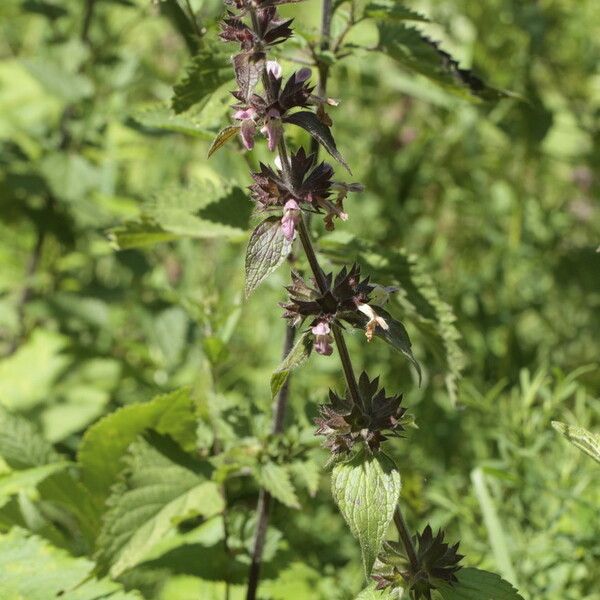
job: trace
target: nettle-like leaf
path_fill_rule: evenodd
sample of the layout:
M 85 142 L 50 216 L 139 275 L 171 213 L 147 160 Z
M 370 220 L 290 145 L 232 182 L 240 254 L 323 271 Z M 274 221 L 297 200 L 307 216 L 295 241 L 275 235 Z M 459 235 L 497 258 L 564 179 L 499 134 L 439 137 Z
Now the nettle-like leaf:
M 455 574 L 459 582 L 452 585 L 444 584 L 437 587 L 438 592 L 443 600 L 523 600 L 521 594 L 509 583 L 496 574 L 474 568 L 463 568 Z
M 354 600 L 399 600 L 401 597 L 401 590 L 396 590 L 392 591 L 391 589 L 377 590 L 375 582 L 368 587 L 359 593 Z
M 37 488 L 38 485 L 48 478 L 56 473 L 69 467 L 71 463 L 65 461 L 63 462 L 56 462 L 23 470 L 15 471 L 0 476 L 0 506 L 6 504 L 12 496 L 22 493 L 29 493 Z
M 209 149 L 207 154 L 207 158 L 209 158 L 218 150 L 230 140 L 238 134 L 240 130 L 240 125 L 232 125 L 224 128 L 220 131 L 214 139 Z
M 233 63 L 237 82 L 240 93 L 247 101 L 258 82 L 259 82 L 265 67 L 265 57 L 264 53 L 251 51 L 249 52 L 243 52 L 233 57 Z
M 23 469 L 50 464 L 61 460 L 61 456 L 55 451 L 50 443 L 42 437 L 40 433 L 31 422 L 22 417 L 12 414 L 0 405 L 0 455 L 12 469 Z
M 308 111 L 300 111 L 284 117 L 282 121 L 296 125 L 307 131 L 317 142 L 321 144 L 330 155 L 340 162 L 349 173 L 352 173 L 346 162 L 338 150 L 330 128 L 320 120 L 316 114 Z
M 246 297 L 250 295 L 263 281 L 285 261 L 291 249 L 292 242 L 284 237 L 279 217 L 273 216 L 267 218 L 254 229 L 248 244 L 245 263 L 246 281 L 245 289 Z
M 242 239 L 249 225 L 251 210 L 251 205 L 242 189 L 228 184 L 217 178 L 213 178 L 187 186 L 177 186 L 164 189 L 157 193 L 151 200 L 144 204 L 139 218 L 112 229 L 108 233 L 111 241 L 117 249 L 128 249 L 168 241 L 187 238 L 204 239 L 224 238 L 233 240 Z
M 438 84 L 448 91 L 468 100 L 476 98 L 489 101 L 501 99 L 506 93 L 490 87 L 468 70 L 460 68 L 459 63 L 446 52 L 440 49 L 438 43 L 431 40 L 415 29 L 391 20 L 385 19 L 378 21 L 379 39 L 378 50 L 386 54 L 406 68 L 424 76 Z
M 272 397 L 274 398 L 288 379 L 290 372 L 302 366 L 308 359 L 312 351 L 314 343 L 314 336 L 308 332 L 304 332 L 289 353 L 277 368 L 272 375 L 270 384 Z
M 183 112 L 195 105 L 202 107 L 219 88 L 233 79 L 232 75 L 230 54 L 222 49 L 221 45 L 215 44 L 202 48 L 186 68 L 186 74 L 173 88 L 174 93 L 171 103 L 173 110 L 177 113 Z
M 383 454 L 371 455 L 360 453 L 349 461 L 335 465 L 332 474 L 332 492 L 334 499 L 352 532 L 359 541 L 361 547 L 365 574 L 369 577 L 375 560 L 380 550 L 400 496 L 401 484 L 400 475 L 393 461 Z
M 127 570 L 143 562 L 151 553 L 154 547 L 177 533 L 177 523 L 199 516 L 209 518 L 220 513 L 224 507 L 224 501 L 218 485 L 206 478 L 207 464 L 196 463 L 170 439 L 156 434 L 149 434 L 144 438 L 140 438 L 131 445 L 125 459 L 125 467 L 119 483 L 114 486 L 107 502 L 109 509 L 104 517 L 100 534 L 97 541 L 97 559 L 101 569 L 108 569 L 112 577 L 117 577 Z
M 97 501 L 101 505 L 106 497 L 122 466 L 121 459 L 129 446 L 140 434 L 149 429 L 169 435 L 182 446 L 187 449 L 192 449 L 195 444 L 197 426 L 194 410 L 194 404 L 188 389 L 182 389 L 171 393 L 159 396 L 149 402 L 130 405 L 113 412 L 96 423 L 86 431 L 79 448 L 78 461 L 81 466 L 83 483 L 92 491 Z
M 300 505 L 290 477 L 290 471 L 286 465 L 281 465 L 271 461 L 258 465 L 256 469 L 256 479 L 261 486 L 270 493 L 272 497 L 289 507 L 299 509 Z
M 376 0 L 367 5 L 364 11 L 364 15 L 368 17 L 380 19 L 387 19 L 395 21 L 404 21 L 429 22 L 429 19 L 423 15 L 405 6 L 397 0 Z
M 177 133 L 209 141 L 214 138 L 214 132 L 207 128 L 203 122 L 191 115 L 183 114 L 173 114 L 167 105 L 161 104 L 136 110 L 130 116 L 134 123 L 139 125 L 144 133 L 154 133 L 154 130 Z
M 552 425 L 554 429 L 564 436 L 569 442 L 587 454 L 599 463 L 600 461 L 600 435 L 591 432 L 582 427 L 571 425 L 556 421 L 552 421 Z
M 135 591 L 125 591 L 122 586 L 107 579 L 98 580 L 91 575 L 95 564 L 84 558 L 75 558 L 63 550 L 53 546 L 45 540 L 16 527 L 6 534 L 0 534 L 0 596 L 7 600 L 48 600 L 52 598 L 62 598 L 70 600 L 142 600 L 143 596 Z

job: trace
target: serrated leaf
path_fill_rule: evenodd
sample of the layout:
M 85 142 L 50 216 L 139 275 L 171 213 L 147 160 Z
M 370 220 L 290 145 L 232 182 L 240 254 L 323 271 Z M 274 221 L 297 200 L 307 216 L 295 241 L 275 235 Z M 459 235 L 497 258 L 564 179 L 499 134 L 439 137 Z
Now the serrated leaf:
M 271 388 L 271 394 L 273 398 L 276 396 L 285 383 L 291 371 L 296 369 L 303 365 L 308 359 L 312 351 L 314 340 L 314 336 L 308 332 L 304 332 L 301 336 L 292 349 L 277 368 L 272 375 L 270 384 Z
M 322 472 L 322 470 L 319 464 L 312 460 L 308 460 L 304 461 L 297 461 L 290 464 L 289 469 L 293 476 L 301 483 L 305 486 L 310 496 L 314 497 L 317 493 Z
M 423 15 L 405 6 L 397 0 L 377 0 L 367 5 L 365 9 L 365 16 L 373 18 L 381 18 L 399 21 L 406 21 L 429 22 L 429 19 Z
M 167 106 L 159 105 L 135 111 L 131 114 L 131 118 L 145 129 L 165 131 L 186 135 L 210 141 L 214 136 L 214 132 L 207 128 L 195 118 L 189 115 L 173 114 Z
M 26 469 L 59 461 L 61 457 L 42 436 L 32 423 L 24 418 L 12 414 L 0 405 L 0 455 L 9 466 L 14 469 Z
M 39 484 L 52 475 L 65 469 L 73 463 L 66 462 L 56 462 L 23 470 L 16 471 L 0 476 L 0 506 L 2 506 L 14 495 L 20 493 L 29 493 L 36 488 Z
M 496 574 L 474 568 L 463 568 L 455 574 L 459 582 L 452 585 L 444 584 L 437 587 L 439 593 L 444 600 L 523 600 L 521 594 L 509 583 Z
M 552 421 L 552 425 L 554 429 L 564 436 L 570 443 L 587 454 L 599 463 L 600 461 L 600 435 L 591 432 L 580 426 L 568 425 L 564 423 L 556 421 Z
M 498 100 L 508 94 L 487 86 L 468 70 L 460 68 L 459 64 L 446 52 L 440 49 L 437 44 L 415 29 L 391 20 L 378 21 L 379 39 L 378 50 L 388 55 L 404 67 L 426 77 L 451 92 L 467 100 L 478 98 L 485 100 Z
M 246 279 L 245 292 L 247 297 L 279 266 L 283 263 L 291 250 L 292 242 L 284 237 L 281 226 L 281 218 L 273 216 L 266 219 L 256 227 L 252 233 L 247 248 L 245 264 Z
M 43 539 L 18 528 L 14 528 L 6 534 L 0 534 L 0 594 L 4 600 L 48 600 L 52 598 L 63 598 L 70 600 L 142 600 L 142 596 L 137 592 L 131 591 L 126 592 L 121 585 L 106 579 L 98 580 L 91 576 L 95 564 L 84 558 L 75 558 L 63 550 L 53 546 Z
M 240 126 L 236 125 L 232 125 L 224 128 L 218 133 L 211 145 L 209 149 L 207 154 L 207 158 L 209 158 L 219 149 L 226 143 L 236 135 L 240 130 Z
M 148 429 L 169 435 L 184 447 L 193 447 L 195 442 L 196 422 L 193 403 L 188 389 L 182 389 L 174 392 L 156 397 L 149 402 L 130 405 L 113 412 L 96 423 L 86 431 L 79 448 L 78 457 L 82 472 L 82 481 L 93 493 L 98 504 L 102 504 L 118 474 L 122 466 L 120 461 L 130 444 L 143 432 Z
M 319 119 L 316 114 L 308 111 L 300 111 L 284 117 L 284 121 L 298 126 L 305 130 L 318 142 L 323 146 L 330 155 L 340 162 L 349 173 L 352 173 L 346 162 L 338 150 L 330 128 Z
M 97 558 L 101 569 L 108 568 L 112 577 L 117 577 L 127 570 L 143 562 L 156 546 L 177 533 L 177 523 L 198 516 L 209 518 L 221 512 L 225 505 L 218 485 L 206 479 L 202 472 L 202 465 L 193 462 L 178 446 L 168 439 L 155 434 L 138 440 L 131 445 L 125 460 L 126 467 L 121 476 L 121 480 L 113 489 L 107 503 L 110 508 L 105 515 L 97 542 Z
M 280 465 L 270 461 L 266 463 L 258 466 L 256 476 L 258 483 L 276 499 L 288 507 L 299 509 L 300 505 L 290 478 L 290 474 L 286 466 Z
M 227 82 L 232 81 L 231 61 L 228 53 L 221 50 L 220 46 L 213 45 L 202 48 L 186 68 L 186 74 L 173 88 L 174 94 L 171 102 L 173 110 L 177 113 L 184 112 L 194 105 L 206 103 L 212 94 Z
M 238 187 L 233 187 L 218 178 L 186 186 L 168 187 L 155 194 L 142 208 L 142 212 L 138 220 L 126 222 L 122 225 L 111 229 L 108 234 L 114 246 L 119 249 L 125 249 L 185 238 L 206 239 L 223 238 L 235 240 L 243 237 L 248 226 L 252 207 L 245 193 Z
M 400 475 L 393 461 L 383 454 L 369 455 L 362 453 L 345 463 L 338 463 L 332 470 L 332 493 L 335 501 L 354 535 L 359 541 L 361 547 L 365 574 L 369 577 L 375 560 L 379 552 L 395 510 L 400 495 L 401 483 Z

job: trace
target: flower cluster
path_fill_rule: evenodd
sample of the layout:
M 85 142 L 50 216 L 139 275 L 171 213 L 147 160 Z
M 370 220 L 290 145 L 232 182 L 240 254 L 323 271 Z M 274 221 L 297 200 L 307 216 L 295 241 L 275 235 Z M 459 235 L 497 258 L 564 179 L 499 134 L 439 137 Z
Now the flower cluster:
M 291 326 L 297 326 L 307 318 L 312 317 L 310 326 L 315 338 L 315 348 L 318 353 L 328 355 L 332 353 L 332 344 L 331 328 L 334 323 L 340 324 L 344 321 L 353 325 L 363 321 L 359 314 L 367 315 L 366 336 L 370 341 L 377 327 L 388 330 L 388 323 L 377 314 L 375 307 L 369 304 L 371 293 L 378 287 L 370 283 L 368 277 L 360 280 L 360 269 L 355 263 L 349 271 L 345 266 L 334 278 L 332 273 L 325 276 L 326 289 L 321 291 L 309 285 L 296 273 L 292 273 L 292 285 L 287 287 L 289 294 L 288 302 L 282 304 L 285 318 L 289 319 Z
M 282 225 L 284 235 L 289 241 L 294 238 L 296 226 L 302 209 L 325 214 L 325 221 L 327 229 L 333 229 L 333 218 L 347 220 L 348 216 L 343 207 L 343 202 L 348 192 L 363 189 L 359 184 L 343 184 L 332 181 L 334 170 L 328 163 L 323 162 L 317 163 L 315 154 L 308 154 L 301 148 L 290 157 L 290 165 L 291 181 L 287 180 L 281 168 L 274 169 L 262 163 L 259 171 L 251 174 L 255 183 L 249 187 L 251 195 L 259 210 L 283 209 Z
M 431 527 L 427 525 L 422 533 L 417 533 L 413 538 L 416 549 L 418 566 L 416 570 L 412 568 L 402 545 L 396 542 L 385 542 L 384 551 L 379 557 L 380 566 L 373 578 L 377 583 L 376 589 L 383 589 L 397 587 L 415 593 L 420 597 L 430 597 L 431 590 L 436 588 L 436 584 L 444 583 L 451 584 L 457 582 L 456 573 L 462 566 L 458 564 L 464 557 L 458 553 L 459 542 L 451 546 L 444 541 L 444 532 L 440 530 L 434 535 Z
M 385 389 L 378 390 L 379 384 L 378 376 L 372 382 L 364 371 L 358 380 L 358 389 L 360 397 L 360 406 L 354 403 L 348 392 L 343 397 L 330 390 L 329 394 L 330 404 L 320 406 L 320 416 L 314 420 L 318 427 L 316 434 L 326 436 L 325 446 L 334 454 L 348 453 L 356 443 L 364 443 L 373 452 L 378 451 L 381 443 L 390 436 L 399 436 L 404 429 L 404 417 L 406 409 L 401 406 L 402 395 L 386 396 Z

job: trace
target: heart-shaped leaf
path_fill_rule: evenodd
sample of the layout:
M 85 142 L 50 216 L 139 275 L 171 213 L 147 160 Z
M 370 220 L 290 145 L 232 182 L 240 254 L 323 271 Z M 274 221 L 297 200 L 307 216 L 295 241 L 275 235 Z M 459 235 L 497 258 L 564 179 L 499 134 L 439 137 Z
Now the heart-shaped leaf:
M 362 453 L 345 463 L 336 464 L 332 473 L 332 494 L 340 510 L 352 532 L 359 541 L 361 547 L 365 574 L 369 577 L 375 560 L 378 554 L 393 516 L 399 498 L 401 487 L 400 474 L 392 460 L 383 454 L 373 455 Z
M 245 266 L 246 274 L 246 281 L 245 292 L 247 297 L 283 262 L 290 252 L 292 242 L 284 237 L 281 226 L 281 218 L 273 216 L 266 219 L 256 227 L 251 236 L 247 249 Z

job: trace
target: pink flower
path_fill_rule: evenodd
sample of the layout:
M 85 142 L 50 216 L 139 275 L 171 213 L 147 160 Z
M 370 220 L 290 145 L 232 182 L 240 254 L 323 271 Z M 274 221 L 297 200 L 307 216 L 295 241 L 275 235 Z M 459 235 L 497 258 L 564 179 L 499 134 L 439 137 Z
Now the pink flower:
M 269 151 L 274 151 L 278 144 L 283 132 L 283 128 L 279 111 L 272 107 L 266 114 L 264 125 L 261 129 L 261 132 L 267 137 L 268 147 Z
M 295 229 L 300 217 L 300 208 L 298 204 L 295 200 L 291 199 L 285 203 L 283 216 L 281 221 L 282 231 L 286 240 L 291 241 L 294 239 Z
M 377 326 L 386 331 L 389 330 L 389 326 L 384 318 L 380 317 L 369 304 L 359 302 L 357 305 L 358 310 L 367 316 L 369 320 L 365 327 L 365 334 L 368 341 L 371 341 L 375 333 Z
M 276 79 L 280 79 L 282 76 L 282 67 L 276 60 L 271 60 L 266 62 L 266 69 L 267 73 L 271 75 Z
M 315 349 L 317 353 L 327 356 L 331 355 L 333 352 L 331 330 L 329 324 L 325 321 L 321 321 L 317 323 L 317 325 L 313 326 L 311 330 L 315 338 Z
M 256 125 L 254 119 L 256 118 L 257 114 L 256 110 L 252 107 L 238 110 L 234 113 L 234 118 L 241 121 L 240 128 L 240 134 L 243 144 L 246 149 L 251 150 L 254 146 L 254 137 L 256 133 Z

